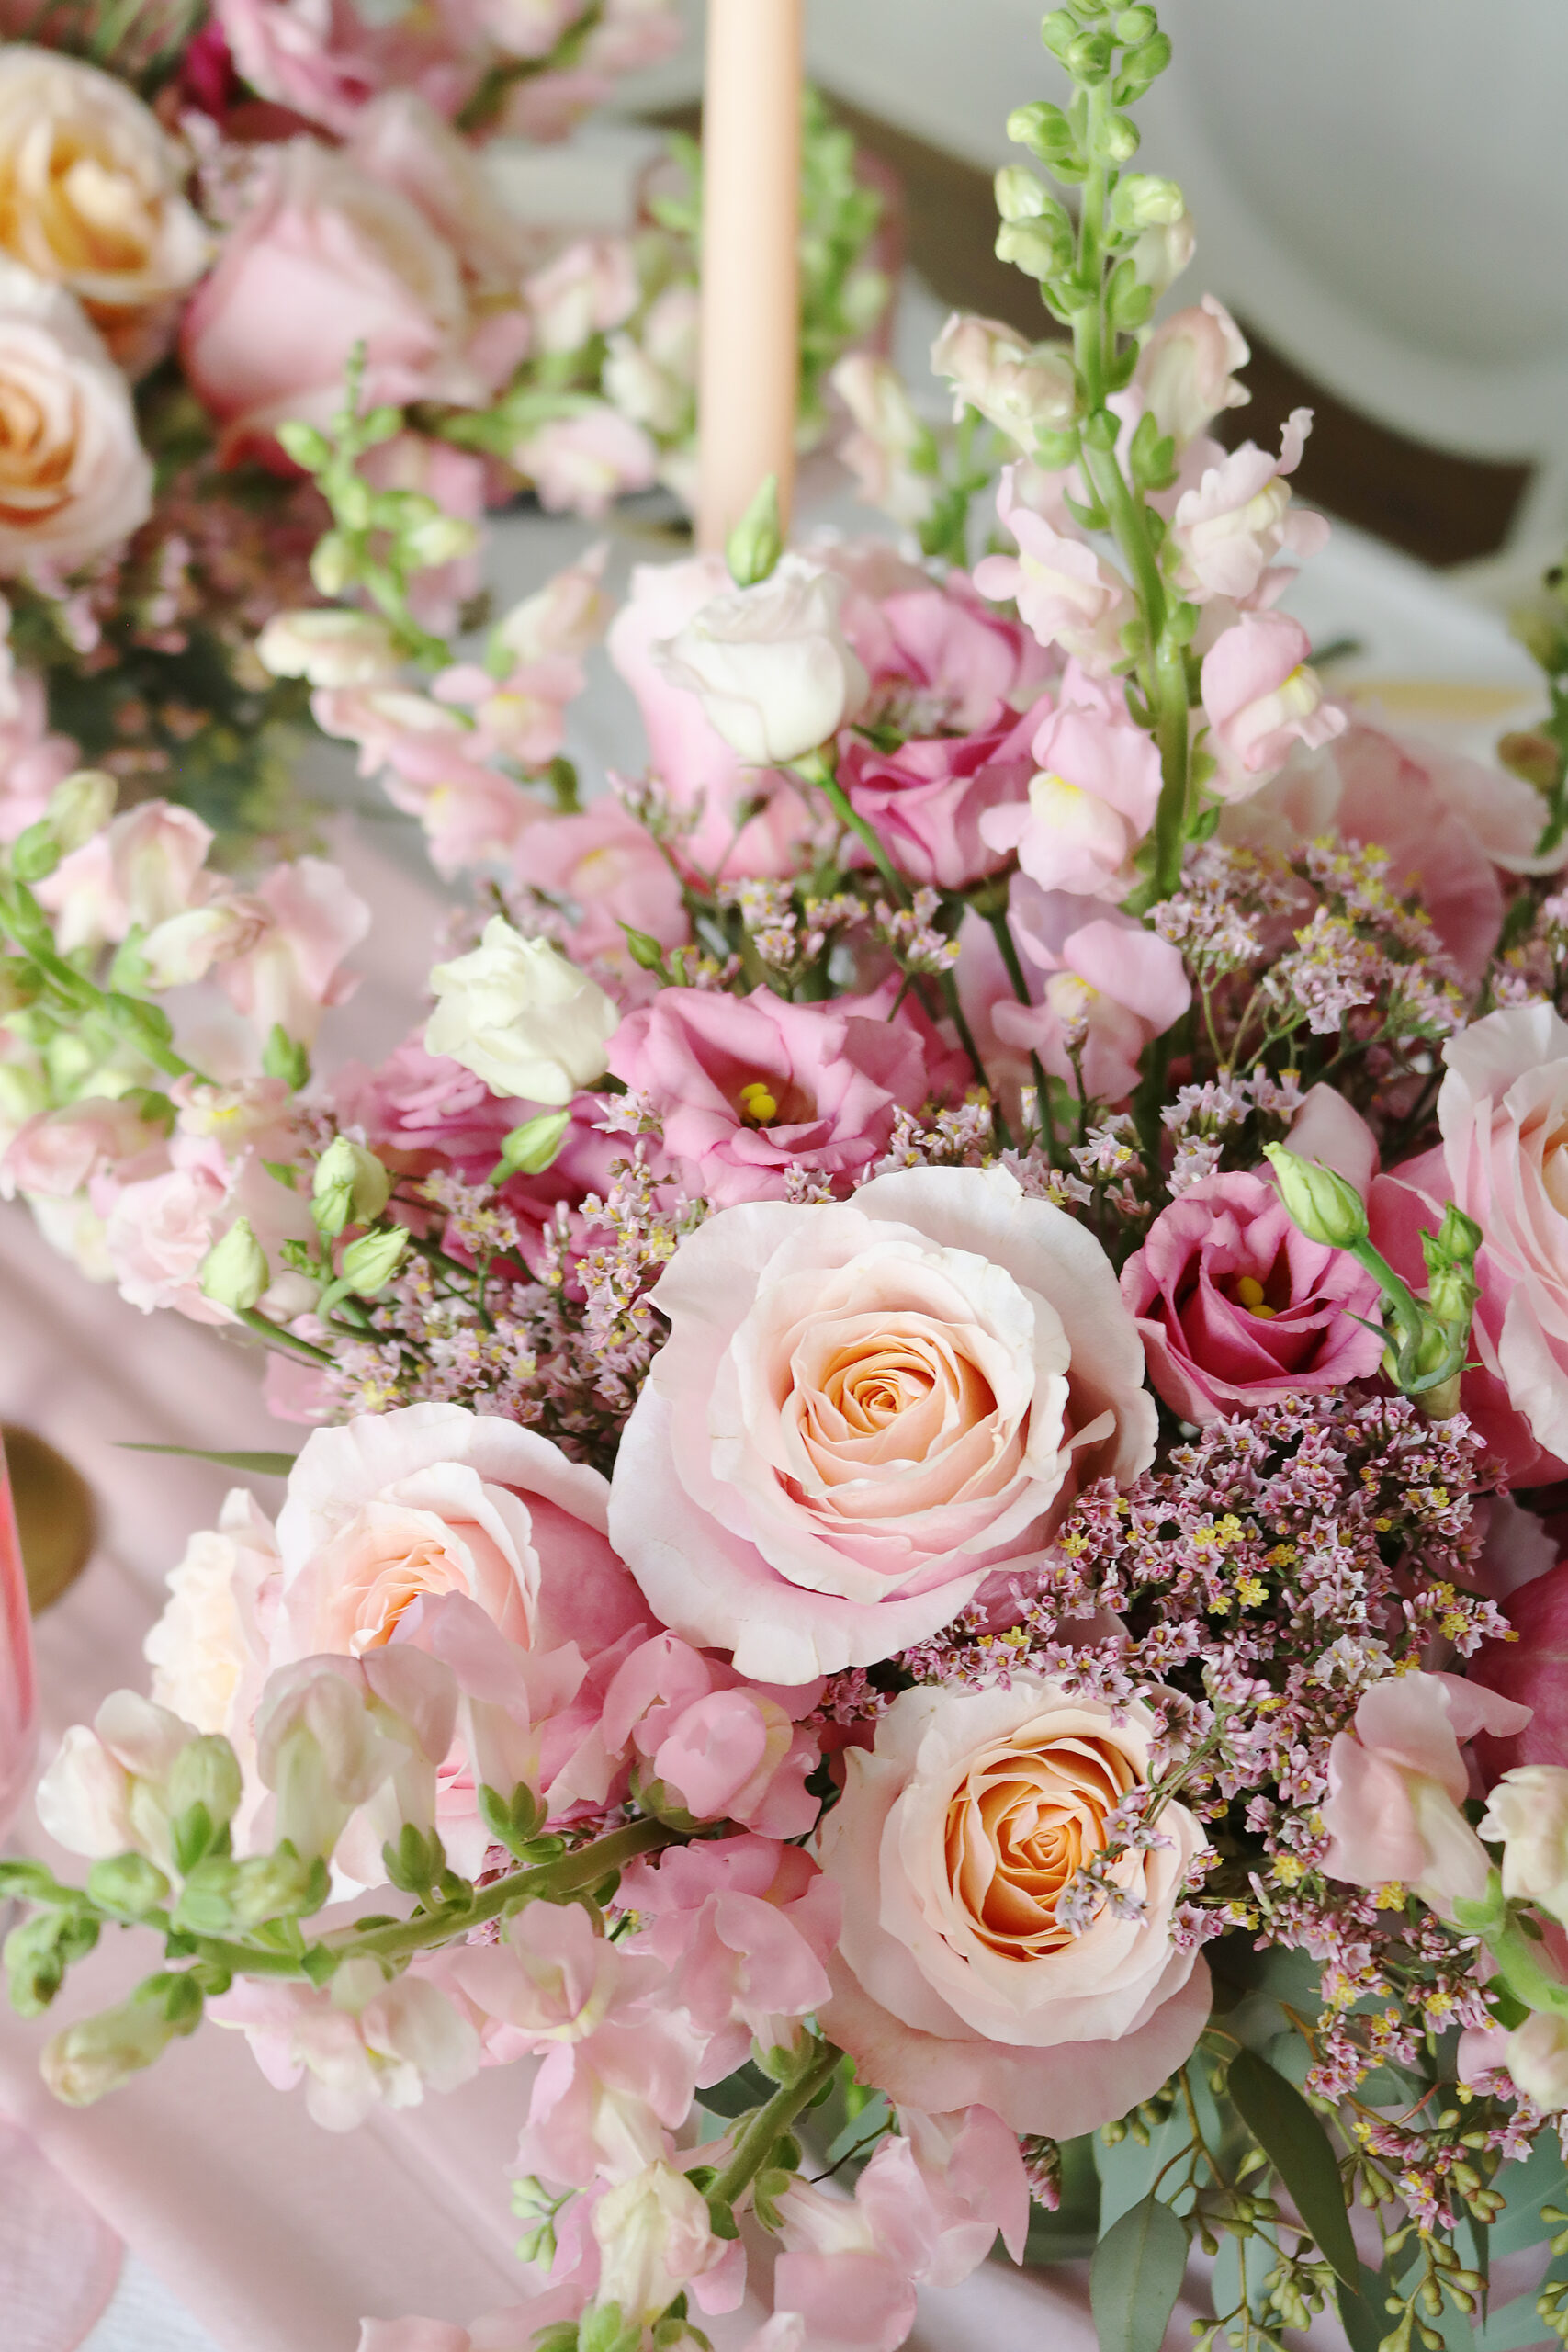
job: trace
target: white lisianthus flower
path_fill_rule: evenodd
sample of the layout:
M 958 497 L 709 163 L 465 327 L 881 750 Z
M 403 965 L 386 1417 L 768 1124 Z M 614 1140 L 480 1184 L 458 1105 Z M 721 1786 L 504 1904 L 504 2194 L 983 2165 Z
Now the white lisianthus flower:
M 696 612 L 675 638 L 654 649 L 655 658 L 671 681 L 700 697 L 709 722 L 744 762 L 757 766 L 784 765 L 823 745 L 861 707 L 868 690 L 867 673 L 844 637 L 840 612 L 847 583 L 839 576 L 791 554 L 762 582 L 718 595 Z
M 395 639 L 388 623 L 378 615 L 344 607 L 282 611 L 269 618 L 256 642 L 256 654 L 265 668 L 277 677 L 305 677 L 313 687 L 332 689 L 381 685 L 396 679 L 400 664 Z
M 525 939 L 499 915 L 488 922 L 479 949 L 434 969 L 430 978 L 438 1003 L 425 1028 L 426 1051 L 457 1060 L 502 1098 L 521 1098 L 557 1108 L 604 1072 L 608 1042 L 619 1024 L 619 1012 L 605 992 L 545 939 Z
M 1568 1768 L 1537 1764 L 1509 1770 L 1490 1792 L 1486 1813 L 1478 1826 L 1482 1838 L 1503 1842 L 1502 1882 L 1507 1898 L 1530 1902 L 1568 1925 Z

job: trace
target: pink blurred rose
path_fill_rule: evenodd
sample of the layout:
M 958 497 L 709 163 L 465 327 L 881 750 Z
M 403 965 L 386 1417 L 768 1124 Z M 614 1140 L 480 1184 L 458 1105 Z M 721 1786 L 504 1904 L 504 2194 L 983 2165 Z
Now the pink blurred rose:
M 638 1593 L 605 1539 L 607 1487 L 603 1478 L 527 1429 L 452 1405 L 423 1404 L 315 1431 L 297 1458 L 277 1522 L 284 1620 L 276 1634 L 279 1657 L 336 1652 L 357 1656 L 394 1638 L 405 1612 L 420 1596 L 456 1592 L 479 1604 L 507 1639 L 526 1650 L 553 1651 L 575 1640 L 586 1657 L 606 1649 L 647 1618 Z
M 1171 534 L 1181 560 L 1177 581 L 1184 594 L 1199 603 L 1217 595 L 1239 602 L 1269 594 L 1271 565 L 1282 554 L 1303 560 L 1319 551 L 1327 540 L 1330 526 L 1322 515 L 1292 508 L 1287 477 L 1298 468 L 1312 421 L 1310 410 L 1296 409 L 1284 424 L 1278 459 L 1249 442 L 1224 458 L 1177 501 Z
M 1224 800 L 1242 799 L 1257 790 L 1281 765 L 1294 742 L 1317 750 L 1345 731 L 1348 716 L 1342 707 L 1325 703 L 1320 680 L 1306 662 L 1312 645 L 1303 627 L 1288 615 L 1269 612 L 1245 615 L 1220 636 L 1203 658 L 1201 693 L 1210 729 L 1210 744 L 1220 764 L 1212 786 Z
M 369 178 L 408 198 L 457 257 L 466 281 L 478 296 L 490 298 L 499 320 L 501 303 L 506 304 L 504 364 L 487 373 L 497 390 L 527 351 L 530 337 L 526 318 L 518 315 L 516 295 L 532 241 L 527 228 L 502 201 L 477 148 L 451 128 L 427 101 L 412 89 L 388 89 L 370 101 L 357 115 L 344 152 Z
M 750 1832 L 679 1847 L 633 1863 L 623 1878 L 623 1896 L 638 1919 L 627 1949 L 654 1957 L 675 1981 L 675 1997 L 706 2043 L 697 2079 L 705 2086 L 720 2080 L 747 2058 L 753 2039 L 768 2049 L 789 2042 L 796 2021 L 817 2010 L 830 1995 L 826 1964 L 840 1930 L 840 1906 L 837 1890 L 800 1848 Z
M 1502 1737 L 1524 1729 L 1530 1711 L 1475 1682 L 1450 1675 L 1416 1672 L 1385 1679 L 1364 1692 L 1356 1710 L 1353 1731 L 1337 1734 L 1330 1748 L 1327 1793 L 1321 1809 L 1330 1841 L 1321 1867 L 1330 1875 L 1367 1888 L 1396 1882 L 1416 1894 L 1443 1917 L 1452 1919 L 1455 1900 L 1483 1900 L 1491 1866 L 1487 1851 L 1460 1809 L 1469 1793 L 1469 1774 L 1460 1746 L 1483 1730 Z
M 715 876 L 773 878 L 797 872 L 812 831 L 812 818 L 796 786 L 778 771 L 748 769 L 711 724 L 697 695 L 674 684 L 655 657 L 654 648 L 673 639 L 694 614 L 733 585 L 722 557 L 704 554 L 672 564 L 634 566 L 628 595 L 607 632 L 611 662 L 637 700 L 648 741 L 650 768 L 678 814 L 696 820 L 673 846 L 699 871 Z M 744 807 L 758 802 L 761 810 L 739 823 Z
M 547 422 L 518 441 L 510 453 L 512 465 L 533 483 L 547 513 L 569 512 L 597 520 L 624 494 L 650 488 L 658 478 L 658 448 L 644 429 L 604 402 L 593 402 L 579 413 Z
M 1334 1388 L 1376 1374 L 1383 1350 L 1381 1336 L 1352 1318 L 1377 1321 L 1379 1285 L 1348 1254 L 1307 1241 L 1286 1213 L 1272 1183 L 1258 1176 L 1241 1172 L 1213 1175 L 1194 1184 L 1159 1216 L 1121 1274 L 1122 1298 L 1138 1321 L 1154 1385 L 1174 1412 L 1199 1424 L 1300 1392 Z
M 457 258 L 410 198 L 366 175 L 351 159 L 306 138 L 266 151 L 256 194 L 184 315 L 181 353 L 193 390 L 220 423 L 225 452 L 270 451 L 277 425 L 293 418 L 323 425 L 341 405 L 345 368 L 355 344 L 367 345 L 363 400 L 401 405 L 423 398 L 477 404 L 487 390 L 464 356 L 471 323 Z
M 1015 600 L 1021 617 L 1043 646 L 1056 645 L 1089 671 L 1103 674 L 1122 659 L 1122 628 L 1134 615 L 1134 599 L 1124 579 L 1083 540 L 1066 536 L 1024 503 L 1021 467 L 1005 468 L 998 498 L 998 514 L 1018 543 L 1019 556 L 988 555 L 975 568 L 975 583 L 982 594 L 998 601 Z
M 574 916 L 570 940 L 574 957 L 584 963 L 605 962 L 634 982 L 643 977 L 630 959 L 623 924 L 644 933 L 667 949 L 686 944 L 691 933 L 678 879 L 647 829 L 636 823 L 616 797 L 605 796 L 575 815 L 543 819 L 530 826 L 515 846 L 514 869 L 518 881 L 570 904 Z
M 6 417 L 6 465 L 0 503 L 0 576 L 10 578 L 39 570 L 62 575 L 118 547 L 147 521 L 154 485 L 151 462 L 141 443 L 130 386 L 71 291 L 0 254 L 0 399 Z
M 632 1652 L 620 1666 L 605 1695 L 601 1728 L 610 1750 L 636 1749 L 644 1808 L 664 1814 L 682 1810 L 696 1821 L 734 1821 L 773 1839 L 803 1836 L 816 1822 L 818 1801 L 806 1792 L 805 1780 L 819 1759 L 817 1742 L 794 1721 L 816 1703 L 820 1684 L 773 1692 L 746 1682 L 724 1661 L 706 1657 L 670 1634 L 660 1634 Z
M 1156 1409 L 1143 1387 L 1143 1352 L 1100 1247 L 1065 1213 L 1030 1197 L 1001 1170 L 919 1169 L 875 1178 L 845 1204 L 756 1203 L 717 1213 L 690 1234 L 651 1295 L 671 1328 L 623 1435 L 612 1487 L 612 1535 L 662 1622 L 693 1644 L 732 1651 L 740 1672 L 792 1681 L 878 1659 L 924 1638 L 966 1605 L 987 1577 L 1030 1559 L 1079 1479 L 1134 1476 L 1152 1456 Z
M 847 1750 L 845 1792 L 818 1834 L 821 1862 L 844 1899 L 843 1930 L 831 1963 L 834 1996 L 821 2014 L 822 2028 L 854 2057 L 859 2078 L 935 2114 L 984 2104 L 1015 2131 L 1064 2138 L 1089 2131 L 1146 2096 L 1190 2052 L 1209 2015 L 1208 1973 L 1192 1951 L 1178 1951 L 1171 1931 L 1188 1866 L 1207 1844 L 1198 1820 L 1178 1803 L 1160 1813 L 1167 1843 L 1110 1865 L 1111 1877 L 1143 1901 L 1139 1916 L 1116 1916 L 1103 1901 L 1080 1935 L 1059 1921 L 1058 1905 L 1080 1865 L 1107 1843 L 1106 1817 L 1151 1778 L 1156 1721 L 1144 1706 L 1071 1698 L 1034 1676 L 1015 1676 L 1010 1687 L 908 1689 L 881 1716 L 873 1750 Z
M 1034 774 L 1023 801 L 987 811 L 978 821 L 981 838 L 998 852 L 1016 851 L 1022 872 L 1043 888 L 1120 899 L 1127 893 L 1129 859 L 1154 820 L 1162 783 L 1158 751 L 1149 735 L 1131 722 L 1120 687 L 1102 684 L 1073 664 L 1064 678 L 1056 706 L 1040 723 L 1032 741 Z
M 708 990 L 666 988 L 624 1021 L 610 1046 L 611 1072 L 648 1102 L 661 1123 L 663 1145 L 691 1188 L 722 1208 L 744 1201 L 784 1199 L 789 1171 L 800 1167 L 846 1186 L 886 1149 L 898 1107 L 918 1111 L 938 1082 L 927 1043 L 913 1021 L 889 1020 L 894 988 L 875 997 L 793 1004 L 761 985 L 743 1000 Z
M 384 24 L 361 12 L 352 0 L 217 0 L 216 16 L 240 73 L 261 96 L 344 137 L 352 133 L 362 109 L 379 90 L 391 85 L 416 87 L 443 113 L 454 112 L 477 78 L 477 60 L 462 62 L 441 28 L 440 17 L 409 12 Z
M 840 762 L 839 778 L 856 813 L 871 823 L 901 873 L 919 883 L 958 891 L 1002 866 L 1009 854 L 982 839 L 981 821 L 987 814 L 1024 799 L 1034 767 L 1029 745 L 1049 704 L 1041 704 L 1020 718 L 1005 708 L 999 723 L 976 734 L 911 739 L 892 752 L 880 752 L 859 733 L 852 737 Z

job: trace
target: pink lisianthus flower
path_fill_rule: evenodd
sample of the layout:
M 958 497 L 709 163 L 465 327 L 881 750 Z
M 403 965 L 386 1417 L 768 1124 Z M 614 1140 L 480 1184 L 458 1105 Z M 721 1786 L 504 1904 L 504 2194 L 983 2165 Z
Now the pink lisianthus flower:
M 611 1071 L 648 1103 L 660 1122 L 664 1147 L 694 1193 L 703 1193 L 716 1206 L 785 1197 L 790 1170 L 803 1168 L 845 1186 L 881 1156 L 891 1136 L 898 1107 L 918 1111 L 934 1089 L 931 1044 L 912 1022 L 888 1020 L 894 991 L 795 1005 L 761 986 L 744 1000 L 700 989 L 666 989 L 623 1022 L 609 1047 Z
M 684 862 L 715 878 L 786 876 L 799 870 L 814 823 L 798 787 L 780 771 L 749 768 L 712 726 L 698 696 L 671 682 L 653 650 L 675 637 L 694 614 L 733 585 L 721 557 L 697 556 L 675 564 L 634 566 L 628 596 L 607 632 L 609 658 L 637 700 L 648 741 L 650 768 L 685 829 L 672 845 Z
M 1030 1560 L 1079 1478 L 1135 1476 L 1152 1456 L 1156 1410 L 1143 1385 L 1143 1352 L 1107 1258 L 1084 1228 L 997 1169 L 916 1169 L 874 1179 L 845 1204 L 752 1203 L 715 1214 L 688 1236 L 651 1295 L 671 1328 L 624 1431 L 611 1490 L 613 1536 L 661 1622 L 694 1645 L 731 1651 L 739 1672 L 788 1682 L 890 1656 L 949 1622 L 987 1579 Z
M 1478 1683 L 1450 1675 L 1417 1672 L 1387 1679 L 1366 1690 L 1357 1706 L 1352 1731 L 1337 1734 L 1330 1748 L 1327 1793 L 1321 1809 L 1330 1842 L 1321 1866 L 1329 1875 L 1371 1888 L 1395 1882 L 1415 1893 L 1443 1917 L 1452 1919 L 1456 1899 L 1483 1900 L 1492 1865 L 1485 1849 L 1460 1809 L 1469 1792 L 1469 1776 L 1461 1746 L 1483 1730 L 1502 1737 L 1524 1729 L 1531 1711 Z
M 637 823 L 615 797 L 604 797 L 578 814 L 541 819 L 520 838 L 513 854 L 516 880 L 568 904 L 573 914 L 571 943 L 574 956 L 584 964 L 609 964 L 630 988 L 645 980 L 629 956 L 624 925 L 652 938 L 667 950 L 688 943 L 690 929 L 678 878 L 646 828 Z
M 901 564 L 885 548 L 852 541 L 821 548 L 820 560 L 850 582 L 843 610 L 846 635 L 869 674 L 872 709 L 897 719 L 909 736 L 942 733 L 971 735 L 994 729 L 1034 704 L 1060 664 L 1021 622 L 992 610 L 964 573 L 954 571 L 938 585 L 914 567 Z
M 1190 987 L 1179 952 L 1128 915 L 1065 892 L 1043 892 L 1021 877 L 1012 884 L 1008 920 L 1032 1001 L 1021 1002 L 989 926 L 971 914 L 961 928 L 957 979 L 962 1004 L 977 1037 L 987 1069 L 1010 1094 L 1033 1082 L 1032 1056 L 1045 1072 L 1089 1097 L 1114 1103 L 1136 1085 L 1143 1047 L 1182 1017 L 1190 1001 Z
M 1201 1423 L 1303 1391 L 1331 1389 L 1376 1374 L 1382 1351 L 1378 1321 L 1378 1282 L 1347 1253 L 1312 1243 L 1294 1227 L 1271 1182 L 1240 1172 L 1215 1175 L 1198 1182 L 1160 1215 L 1121 1273 L 1122 1295 L 1138 1323 L 1155 1387 L 1182 1419 Z
M 998 500 L 998 514 L 1018 543 L 1019 556 L 987 556 L 975 568 L 975 584 L 986 595 L 997 601 L 1015 601 L 1021 616 L 1043 646 L 1058 646 L 1089 672 L 1104 674 L 1123 657 L 1120 631 L 1134 616 L 1134 602 L 1125 579 L 1082 540 L 1066 536 L 1023 502 L 1021 467 L 1005 468 Z
M 638 1916 L 627 1950 L 652 1956 L 669 1973 L 672 2004 L 684 2010 L 706 2044 L 697 2075 L 703 2086 L 721 2080 L 745 2060 L 753 2040 L 765 2049 L 790 2045 L 800 2025 L 830 1996 L 826 1965 L 838 1935 L 841 1910 L 837 1891 L 801 1848 L 750 1833 L 702 1840 L 632 1863 L 623 1881 L 624 1898 Z
M 822 2029 L 852 2055 L 861 2079 L 935 2114 L 984 2104 L 1016 2132 L 1070 2137 L 1127 2109 L 1184 2061 L 1208 2018 L 1208 1974 L 1193 1951 L 1178 1949 L 1171 1928 L 1188 1869 L 1206 1842 L 1197 1819 L 1178 1803 L 1161 1812 L 1162 1845 L 1129 1851 L 1108 1869 L 1136 1902 L 1113 1907 L 1101 1897 L 1081 1934 L 1061 1922 L 1058 1907 L 1080 1864 L 1108 1842 L 1105 1819 L 1151 1776 L 1156 1719 L 1142 1704 L 1069 1697 L 1033 1676 L 1015 1675 L 1009 1687 L 916 1687 L 901 1693 L 878 1721 L 874 1748 L 847 1750 L 845 1792 L 818 1832 L 819 1860 L 844 1899 L 843 1932 L 829 1965 L 834 1996 L 821 2014 Z
M 665 1633 L 633 1651 L 621 1664 L 605 1695 L 600 1731 L 608 1750 L 635 1749 L 641 1803 L 648 1811 L 683 1812 L 697 1822 L 732 1820 L 776 1839 L 804 1835 L 815 1823 L 818 1807 L 804 1782 L 819 1759 L 817 1742 L 795 1723 L 820 1696 L 819 1681 L 793 1692 L 748 1684 L 724 1661 L 706 1657 Z
M 1311 641 L 1298 622 L 1282 613 L 1246 614 L 1216 640 L 1203 659 L 1201 689 L 1212 745 L 1219 763 L 1213 788 L 1226 801 L 1247 797 L 1279 769 L 1295 742 L 1315 751 L 1343 733 L 1348 722 L 1346 710 L 1325 701 L 1321 682 L 1307 662 Z
M 1064 679 L 1056 706 L 1041 722 L 1032 741 L 1034 773 L 1024 802 L 988 809 L 977 820 L 981 840 L 998 852 L 1016 851 L 1021 867 L 1041 888 L 1119 899 L 1127 893 L 1129 859 L 1154 820 L 1162 783 L 1158 752 L 1151 738 L 1130 721 L 1120 688 L 1101 684 L 1074 666 Z
M 1218 595 L 1239 602 L 1269 594 L 1269 569 L 1281 554 L 1304 560 L 1327 543 L 1329 526 L 1322 515 L 1292 508 L 1287 478 L 1299 465 L 1312 420 L 1309 410 L 1296 409 L 1286 422 L 1278 459 L 1250 443 L 1226 456 L 1178 500 L 1171 530 L 1181 560 L 1177 581 L 1183 594 L 1198 603 Z
M 1497 1734 L 1489 1727 L 1475 1736 L 1475 1753 L 1489 1783 L 1507 1770 L 1531 1765 L 1568 1766 L 1568 1566 L 1560 1560 L 1511 1593 L 1506 1602 L 1513 1638 L 1485 1642 L 1466 1667 L 1467 1677 L 1529 1711 L 1529 1722 L 1510 1733 Z
M 853 736 L 840 763 L 839 778 L 856 813 L 872 824 L 901 873 L 915 882 L 957 891 L 1006 865 L 1008 853 L 983 839 L 980 822 L 989 811 L 1003 809 L 1025 797 L 1034 765 L 1029 746 L 1049 705 L 1039 705 L 1019 718 L 1004 707 L 999 723 L 971 735 L 915 738 L 890 753 L 880 752 L 862 736 Z M 856 849 L 856 862 L 865 863 L 866 854 Z

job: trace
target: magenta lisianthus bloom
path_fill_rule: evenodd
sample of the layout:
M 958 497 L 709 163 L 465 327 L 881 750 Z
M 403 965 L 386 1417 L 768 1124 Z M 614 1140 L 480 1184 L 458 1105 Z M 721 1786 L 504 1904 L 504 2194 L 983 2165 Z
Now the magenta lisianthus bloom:
M 1561 1561 L 1545 1574 L 1522 1585 L 1506 1600 L 1513 1638 L 1485 1642 L 1466 1668 L 1468 1679 L 1531 1712 L 1529 1723 L 1508 1734 L 1489 1727 L 1476 1738 L 1476 1754 L 1488 1782 L 1506 1770 L 1531 1765 L 1568 1766 L 1568 1563 Z
M 913 1019 L 888 1020 L 894 991 L 888 987 L 872 997 L 793 1005 L 761 986 L 744 1000 L 699 989 L 668 989 L 623 1022 L 609 1051 L 612 1072 L 649 1102 L 662 1124 L 664 1148 L 691 1188 L 718 1206 L 785 1198 L 790 1171 L 797 1168 L 846 1184 L 881 1155 L 891 1137 L 898 1107 L 917 1111 L 946 1078 L 947 1054 L 932 1032 L 922 1033 Z
M 1310 1241 L 1294 1226 L 1270 1182 L 1241 1172 L 1213 1176 L 1197 1182 L 1156 1220 L 1144 1244 L 1122 1271 L 1122 1296 L 1138 1321 L 1154 1385 L 1168 1404 L 1188 1420 L 1202 1423 L 1298 1391 L 1336 1388 L 1377 1371 L 1382 1340 L 1353 1317 L 1377 1318 L 1377 1281 L 1347 1254 Z
M 916 738 L 886 755 L 857 736 L 843 753 L 839 776 L 857 814 L 870 821 L 902 873 L 917 882 L 956 891 L 1000 869 L 1008 861 L 1008 851 L 991 846 L 982 836 L 980 821 L 987 812 L 1025 800 L 1033 769 L 1032 738 L 1049 711 L 1047 701 L 1020 718 L 1004 707 L 998 723 L 967 736 Z

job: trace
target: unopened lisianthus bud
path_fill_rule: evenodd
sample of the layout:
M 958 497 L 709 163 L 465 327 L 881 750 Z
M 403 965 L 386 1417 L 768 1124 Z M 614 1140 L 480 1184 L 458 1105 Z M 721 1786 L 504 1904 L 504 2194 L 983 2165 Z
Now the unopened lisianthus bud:
M 240 1314 L 254 1309 L 268 1287 L 271 1278 L 269 1263 L 247 1218 L 241 1216 L 209 1251 L 200 1268 L 199 1287 L 204 1296 Z
M 752 587 L 768 578 L 777 566 L 784 548 L 776 475 L 769 474 L 728 537 L 725 556 L 732 578 L 739 588 Z
M 569 1110 L 541 1114 L 510 1131 L 502 1140 L 501 1162 L 491 1181 L 501 1182 L 505 1174 L 539 1174 L 551 1166 L 558 1156 L 572 1120 Z
M 437 1003 L 423 1033 L 427 1052 L 454 1058 L 480 1078 L 494 1093 L 558 1107 L 604 1072 L 606 1046 L 619 1024 L 619 1010 L 588 975 L 542 938 L 525 939 L 501 916 L 488 922 L 479 949 L 434 969 L 430 980 Z
M 389 623 L 378 615 L 347 608 L 336 607 L 282 612 L 269 619 L 256 642 L 256 656 L 274 676 L 304 677 L 313 686 L 331 689 L 383 684 L 395 681 L 400 667 L 396 640 Z
M 1274 1168 L 1283 1205 L 1300 1230 L 1311 1240 L 1335 1249 L 1348 1249 L 1368 1238 L 1367 1212 L 1361 1195 L 1348 1180 L 1320 1163 L 1304 1159 L 1276 1144 L 1268 1144 L 1264 1150 Z
M 81 769 L 63 778 L 51 796 L 45 816 L 62 856 L 69 854 L 100 831 L 113 816 L 118 786 L 115 777 L 100 769 Z
M 374 1296 L 389 1282 L 400 1264 L 408 1248 L 411 1235 L 400 1225 L 377 1228 L 359 1237 L 342 1253 L 341 1274 L 358 1296 Z
M 334 1238 L 350 1224 L 370 1225 L 383 1212 L 391 1191 L 391 1178 L 380 1160 L 363 1146 L 342 1135 L 334 1137 L 316 1165 L 312 1187 L 312 1216 L 319 1230 L 327 1238 Z

